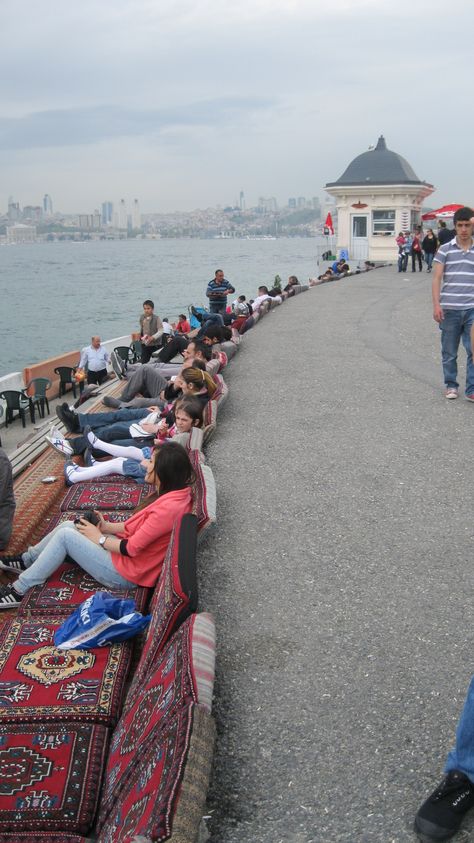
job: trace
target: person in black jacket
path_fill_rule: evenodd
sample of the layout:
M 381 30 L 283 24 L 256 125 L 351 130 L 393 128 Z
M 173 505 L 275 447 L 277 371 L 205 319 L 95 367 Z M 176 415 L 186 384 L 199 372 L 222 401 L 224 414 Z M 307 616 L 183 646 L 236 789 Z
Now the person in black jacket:
M 11 464 L 4 449 L 0 447 L 0 549 L 4 549 L 8 544 L 12 532 L 13 520 L 15 509 L 15 501 L 13 489 L 12 469 Z
M 438 240 L 434 233 L 432 229 L 428 229 L 427 233 L 424 238 L 422 242 L 422 248 L 425 256 L 425 260 L 427 265 L 427 272 L 431 272 L 432 264 L 434 256 L 438 248 Z
M 439 223 L 439 227 L 437 237 L 439 245 L 443 245 L 451 240 L 456 236 L 455 231 L 447 228 L 445 221 L 441 220 Z

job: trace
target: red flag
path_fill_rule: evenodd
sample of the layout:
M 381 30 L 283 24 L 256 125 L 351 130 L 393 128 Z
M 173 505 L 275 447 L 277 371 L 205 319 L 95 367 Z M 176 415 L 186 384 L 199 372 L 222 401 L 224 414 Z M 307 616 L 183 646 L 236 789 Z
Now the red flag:
M 330 211 L 327 215 L 326 219 L 325 224 L 324 223 L 325 228 L 329 229 L 329 233 L 334 236 L 334 228 L 331 214 Z

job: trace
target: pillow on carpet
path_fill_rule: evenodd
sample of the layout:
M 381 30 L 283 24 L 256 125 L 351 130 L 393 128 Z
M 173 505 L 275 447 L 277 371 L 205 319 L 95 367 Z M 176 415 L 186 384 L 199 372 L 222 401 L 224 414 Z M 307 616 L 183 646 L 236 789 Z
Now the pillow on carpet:
M 141 486 L 134 484 L 102 484 L 98 482 L 84 482 L 71 487 L 64 498 L 60 506 L 61 511 L 74 510 L 133 510 L 145 499 L 150 492 L 148 484 Z
M 216 524 L 216 485 L 212 471 L 209 466 L 202 463 L 199 457 L 199 452 L 191 451 L 189 455 L 193 468 L 195 476 L 195 480 L 192 486 L 192 500 L 193 512 L 196 516 L 198 521 L 198 535 L 199 541 L 206 532 Z
M 196 560 L 197 523 L 195 515 L 185 514 L 175 524 L 159 580 L 154 592 L 149 609 L 151 617 L 143 650 L 125 702 L 124 711 L 129 710 L 134 701 L 139 690 L 143 685 L 149 672 L 151 664 L 155 662 L 159 654 L 168 640 L 181 623 L 197 608 L 197 583 Z
M 60 832 L 15 832 L 14 837 L 10 834 L 4 834 L 0 833 L 0 843 L 91 843 L 92 838 Z
M 0 833 L 10 832 L 6 839 L 19 843 L 22 831 L 39 832 L 63 831 L 63 836 L 58 835 L 57 840 L 67 839 L 65 832 L 87 834 L 94 823 L 110 731 L 104 726 L 68 722 L 58 723 L 39 723 L 23 722 L 19 724 L 0 724 Z M 46 836 L 38 838 L 44 843 Z
M 138 690 L 133 703 L 121 717 L 112 735 L 100 805 L 99 827 L 106 820 L 116 796 L 124 786 L 136 757 L 140 757 L 150 741 L 157 740 L 157 732 L 166 729 L 167 720 L 172 717 L 176 708 L 195 702 L 203 705 L 210 713 L 212 701 L 215 659 L 215 630 L 212 616 L 191 615 L 180 627 L 168 642 L 155 661 L 151 663 L 148 675 Z
M 221 348 L 226 355 L 229 361 L 234 357 L 237 352 L 238 348 L 236 344 L 231 341 L 226 341 L 221 344 Z
M 217 403 L 217 408 L 218 412 L 221 410 L 228 396 L 228 387 L 221 375 L 217 375 L 214 379 L 217 385 L 217 389 L 214 394 L 212 400 Z
M 108 816 L 97 837 L 97 843 L 128 843 L 141 835 L 147 839 L 180 843 L 196 840 L 205 805 L 210 774 L 215 736 L 215 728 L 213 718 L 200 706 L 192 704 L 178 708 L 172 716 L 166 720 L 166 727 L 152 739 L 141 754 L 136 753 L 133 761 L 130 765 L 126 783 L 117 795 Z
M 190 432 L 178 434 L 173 437 L 173 441 L 185 447 L 188 452 L 191 450 L 197 450 L 201 452 L 202 448 L 204 431 L 200 428 L 193 427 Z
M 203 422 L 204 426 L 214 423 L 216 423 L 217 415 L 217 402 L 213 400 L 209 400 L 206 404 L 203 411 Z
M 0 724 L 11 722 L 80 721 L 114 726 L 120 713 L 124 688 L 131 661 L 132 643 L 128 641 L 92 650 L 62 650 L 54 647 L 54 634 L 63 621 L 64 617 L 48 618 L 42 617 L 29 619 L 14 617 L 0 631 Z
M 135 600 L 137 611 L 144 612 L 150 596 L 150 589 L 138 587 L 137 588 L 117 589 L 108 588 L 98 582 L 78 565 L 73 562 L 64 562 L 46 582 L 29 590 L 22 601 L 17 614 L 22 617 L 33 615 L 70 615 L 83 602 L 94 593 L 104 591 L 119 599 L 131 599 Z

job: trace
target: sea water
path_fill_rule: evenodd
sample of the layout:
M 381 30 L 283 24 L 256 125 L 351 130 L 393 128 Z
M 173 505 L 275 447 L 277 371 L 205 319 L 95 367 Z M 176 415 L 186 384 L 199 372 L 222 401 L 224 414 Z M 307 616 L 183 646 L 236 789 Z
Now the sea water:
M 181 239 L 62 242 L 0 247 L 0 376 L 13 371 L 21 371 L 25 366 L 85 346 L 96 333 L 106 340 L 136 331 L 142 302 L 149 297 L 155 302 L 155 312 L 173 321 L 192 304 L 206 305 L 205 290 L 216 269 L 221 268 L 238 293 L 255 298 L 259 284 L 272 286 L 277 273 L 286 285 L 289 274 L 294 274 L 303 282 L 318 273 L 317 255 L 324 251 L 324 238 L 279 238 L 274 240 Z

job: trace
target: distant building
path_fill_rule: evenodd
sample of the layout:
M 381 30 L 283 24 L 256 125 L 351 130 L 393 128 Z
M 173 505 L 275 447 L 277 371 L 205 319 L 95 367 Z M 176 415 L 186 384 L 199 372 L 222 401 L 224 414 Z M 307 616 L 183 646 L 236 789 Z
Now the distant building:
M 102 204 L 102 222 L 104 226 L 108 226 L 112 224 L 113 220 L 113 203 L 108 201 L 103 203 Z
M 305 208 L 306 206 L 306 198 L 301 196 L 297 198 L 297 207 L 301 209 Z
M 19 221 L 21 213 L 19 203 L 14 202 L 12 197 L 9 197 L 8 204 L 8 209 L 7 214 L 9 221 L 14 222 Z
M 44 215 L 45 217 L 49 217 L 53 215 L 53 207 L 52 200 L 49 194 L 45 194 L 43 198 L 43 209 Z
M 242 191 L 240 191 L 239 200 L 239 207 L 241 211 L 245 210 L 245 201 L 244 192 Z
M 125 203 L 125 199 L 121 199 L 119 205 L 118 211 L 116 217 L 116 227 L 123 230 L 126 230 L 128 226 L 127 217 L 127 212 Z
M 34 242 L 36 239 L 36 226 L 23 224 L 20 223 L 6 227 L 6 235 L 7 243 L 16 244 Z
M 140 229 L 142 224 L 141 221 L 141 216 L 138 199 L 135 199 L 133 204 L 131 218 L 131 229 Z
M 22 213 L 22 220 L 26 222 L 32 221 L 33 222 L 40 222 L 43 216 L 43 210 L 41 206 L 24 206 Z
M 296 209 L 296 198 L 292 197 L 288 199 L 288 208 L 292 209 Z
M 400 155 L 388 149 L 384 137 L 380 136 L 376 147 L 359 155 L 352 161 L 338 180 L 326 184 L 325 189 L 336 201 L 338 222 L 337 239 L 337 250 L 347 250 L 351 260 L 395 260 L 397 255 L 396 236 L 400 230 L 412 229 L 421 222 L 421 209 L 423 202 L 434 190 L 433 185 L 419 180 L 408 162 Z

